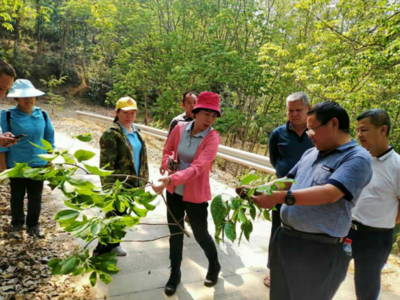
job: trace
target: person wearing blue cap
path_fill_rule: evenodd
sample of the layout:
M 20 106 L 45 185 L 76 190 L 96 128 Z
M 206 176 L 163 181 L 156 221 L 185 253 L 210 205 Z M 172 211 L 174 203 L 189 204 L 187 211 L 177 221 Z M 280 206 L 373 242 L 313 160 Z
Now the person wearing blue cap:
M 33 146 L 30 142 L 40 145 L 42 144 L 41 139 L 48 141 L 54 149 L 54 128 L 47 113 L 35 106 L 36 97 L 43 96 L 45 93 L 35 88 L 29 80 L 23 79 L 17 79 L 10 90 L 8 97 L 16 99 L 17 105 L 8 110 L 1 111 L 1 128 L 5 131 L 9 131 L 15 136 L 20 137 L 20 141 L 16 144 L 8 148 L 0 147 L 0 171 L 4 171 L 7 168 L 13 168 L 16 163 L 27 163 L 31 167 L 43 167 L 48 163 L 37 156 L 48 152 L 47 151 Z M 30 235 L 40 238 L 45 238 L 44 234 L 40 229 L 39 222 L 43 185 L 43 181 L 26 178 L 10 178 L 11 196 L 11 209 L 12 219 L 11 223 L 12 227 L 11 235 L 21 231 L 25 222 Z M 25 221 L 24 206 L 24 199 L 26 192 L 28 197 L 27 216 Z

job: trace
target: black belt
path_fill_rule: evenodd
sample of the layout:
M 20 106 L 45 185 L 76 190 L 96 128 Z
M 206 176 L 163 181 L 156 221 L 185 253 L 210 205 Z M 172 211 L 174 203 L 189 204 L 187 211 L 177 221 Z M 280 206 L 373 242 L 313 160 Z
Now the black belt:
M 334 244 L 342 243 L 344 239 L 345 238 L 338 238 L 323 234 L 309 233 L 298 231 L 282 223 L 281 222 L 281 227 L 283 232 L 288 235 L 306 240 L 319 242 L 323 243 Z
M 385 232 L 392 229 L 393 228 L 379 228 L 367 226 L 357 221 L 352 220 L 351 228 L 357 231 L 362 231 L 379 232 Z

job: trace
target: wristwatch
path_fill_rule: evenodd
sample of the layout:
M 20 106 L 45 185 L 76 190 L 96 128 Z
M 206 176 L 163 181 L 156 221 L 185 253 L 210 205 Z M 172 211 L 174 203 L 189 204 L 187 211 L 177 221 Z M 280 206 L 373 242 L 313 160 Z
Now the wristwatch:
M 296 200 L 292 193 L 293 192 L 289 190 L 288 192 L 287 190 L 287 193 L 285 197 L 285 204 L 289 206 L 291 206 L 295 204 Z

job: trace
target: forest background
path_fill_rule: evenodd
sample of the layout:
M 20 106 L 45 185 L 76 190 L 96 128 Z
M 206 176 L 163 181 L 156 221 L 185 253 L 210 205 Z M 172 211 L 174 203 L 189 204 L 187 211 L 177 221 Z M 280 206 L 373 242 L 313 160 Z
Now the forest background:
M 14 66 L 20 78 L 28 78 L 38 87 L 51 92 L 50 96 L 67 104 L 73 96 L 102 105 L 113 105 L 121 96 L 130 95 L 137 100 L 145 122 L 157 126 L 166 128 L 173 117 L 180 112 L 181 93 L 188 90 L 199 91 L 207 90 L 220 93 L 222 101 L 223 117 L 214 126 L 223 135 L 222 144 L 261 154 L 267 154 L 266 144 L 273 129 L 285 122 L 285 98 L 292 92 L 305 90 L 313 104 L 327 100 L 337 101 L 347 109 L 352 120 L 353 137 L 356 116 L 366 109 L 381 108 L 389 111 L 393 122 L 391 144 L 400 152 L 400 38 L 400 6 L 398 1 L 346 0 L 342 1 L 326 0 L 134 0 L 0 0 L 0 59 L 6 59 Z

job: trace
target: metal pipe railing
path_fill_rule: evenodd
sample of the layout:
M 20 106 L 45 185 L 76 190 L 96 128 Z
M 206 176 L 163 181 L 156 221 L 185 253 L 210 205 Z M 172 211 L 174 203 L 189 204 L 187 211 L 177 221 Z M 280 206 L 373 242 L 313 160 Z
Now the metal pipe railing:
M 264 156 L 229 147 L 220 144 L 218 151 L 217 156 L 221 158 L 265 172 L 270 173 L 276 173 L 270 162 L 269 158 Z M 113 122 L 113 118 L 91 113 L 79 111 L 76 111 L 79 119 L 94 121 L 102 123 L 109 123 Z M 142 133 L 161 139 L 167 139 L 167 131 L 162 130 L 139 124 L 135 124 L 141 131 Z

